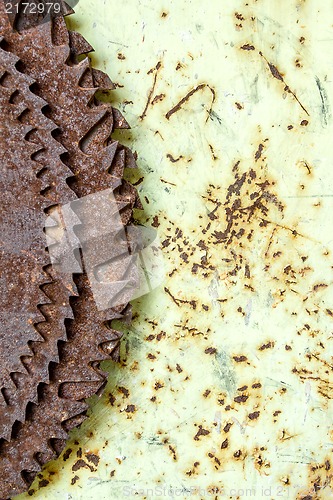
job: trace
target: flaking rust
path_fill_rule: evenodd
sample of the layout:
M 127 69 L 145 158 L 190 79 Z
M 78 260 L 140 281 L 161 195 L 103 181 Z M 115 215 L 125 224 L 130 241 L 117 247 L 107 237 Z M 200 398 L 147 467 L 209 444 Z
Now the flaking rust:
M 1 74 L 2 158 L 2 218 L 1 222 L 2 232 L 1 265 L 2 271 L 1 344 L 6 346 L 2 351 L 1 375 L 2 395 L 0 414 L 0 438 L 10 439 L 14 421 L 24 421 L 27 402 L 36 401 L 38 383 L 49 381 L 48 364 L 58 360 L 57 341 L 66 339 L 64 315 L 70 318 L 72 314 L 68 297 L 75 294 L 71 275 L 63 275 L 61 283 L 55 283 L 56 269 L 52 269 L 45 247 L 45 238 L 42 230 L 45 219 L 44 211 L 57 204 L 71 201 L 74 195 L 67 185 L 66 180 L 72 173 L 61 161 L 59 156 L 64 150 L 51 135 L 56 126 L 42 114 L 41 109 L 47 104 L 28 89 L 35 82 L 16 69 L 17 58 L 1 48 L 0 67 Z M 27 194 L 22 194 L 22 184 Z M 11 349 L 10 345 L 15 345 L 15 349 Z
M 2 350 L 4 355 L 3 398 L 2 439 L 0 443 L 1 469 L 0 497 L 9 497 L 26 489 L 44 464 L 62 452 L 69 431 L 85 419 L 87 407 L 84 399 L 102 390 L 106 376 L 99 363 L 106 359 L 118 360 L 121 333 L 111 327 L 112 320 L 130 318 L 130 309 L 126 303 L 101 311 L 97 308 L 86 272 L 74 278 L 57 274 L 58 267 L 50 268 L 43 233 L 44 211 L 60 203 L 112 188 L 123 226 L 132 224 L 133 207 L 140 207 L 136 189 L 123 179 L 124 167 L 136 167 L 135 154 L 109 137 L 115 128 L 128 128 L 128 124 L 119 111 L 95 99 L 95 92 L 112 86 L 107 76 L 91 67 L 88 58 L 79 63 L 76 57 L 92 47 L 79 35 L 69 34 L 62 16 L 40 25 L 32 15 L 27 25 L 24 17 L 19 19 L 19 31 L 13 31 L 5 12 L 5 5 L 0 3 L 1 36 L 5 35 L 1 57 L 1 111 L 4 117 L 2 154 L 5 177 L 2 187 L 4 202 L 5 231 L 11 232 L 11 219 L 17 216 L 21 234 L 14 233 L 18 241 L 3 234 L 3 246 L 11 242 L 18 247 L 3 250 L 3 269 L 7 275 L 2 313 L 8 313 L 6 320 L 18 318 L 18 329 L 12 323 L 12 332 L 3 331 Z M 23 295 L 17 294 L 18 305 L 10 291 L 14 284 Z M 27 302 L 27 316 L 20 313 Z M 70 190 L 66 181 L 71 176 Z M 51 53 L 55 58 L 50 66 Z M 12 384 L 7 391 L 6 384 Z
M 332 321 L 333 317 L 331 215 L 332 206 L 331 147 L 332 125 L 324 95 L 331 96 L 333 76 L 327 63 L 319 33 L 329 26 L 329 10 L 311 0 L 291 2 L 282 9 L 280 2 L 234 2 L 225 6 L 214 0 L 203 7 L 202 2 L 169 1 L 167 10 L 151 2 L 139 6 L 132 0 L 122 10 L 123 19 L 131 19 L 131 47 L 121 47 L 119 83 L 137 94 L 128 116 L 137 118 L 136 141 L 140 141 L 142 171 L 138 174 L 144 207 L 154 228 L 158 230 L 167 264 L 165 284 L 148 299 L 139 299 L 134 305 L 134 322 L 123 349 L 123 363 L 115 380 L 109 381 L 104 398 L 92 409 L 94 427 L 87 422 L 72 437 L 69 457 L 46 469 L 43 478 L 50 481 L 46 487 L 34 483 L 35 493 L 55 495 L 59 484 L 52 474 L 58 465 L 64 466 L 65 490 L 73 496 L 84 493 L 106 498 L 120 498 L 129 492 L 145 498 L 153 488 L 175 489 L 180 497 L 189 498 L 191 491 L 204 498 L 290 498 L 301 500 L 328 499 L 332 491 Z M 163 99 L 148 107 L 143 121 L 139 119 L 152 86 L 152 76 L 146 73 L 161 60 L 162 66 L 149 102 L 163 93 Z M 92 471 L 84 454 L 97 451 L 100 458 L 96 471 Z M 77 18 L 83 22 L 92 7 L 82 0 Z M 104 28 L 113 18 L 104 8 L 96 23 Z M 202 88 L 183 99 L 204 82 L 217 93 L 212 110 L 210 92 Z M 122 41 L 123 27 L 114 30 L 112 41 Z M 167 113 L 179 102 L 182 106 L 167 119 Z M 119 90 L 124 102 L 129 100 L 129 91 Z M 91 29 L 91 39 L 99 39 L 101 33 Z M 103 53 L 107 62 L 112 48 L 107 47 Z M 323 91 L 318 90 L 318 79 L 324 84 Z M 113 422 L 105 421 L 112 411 Z M 316 20 L 310 13 L 318 9 Z

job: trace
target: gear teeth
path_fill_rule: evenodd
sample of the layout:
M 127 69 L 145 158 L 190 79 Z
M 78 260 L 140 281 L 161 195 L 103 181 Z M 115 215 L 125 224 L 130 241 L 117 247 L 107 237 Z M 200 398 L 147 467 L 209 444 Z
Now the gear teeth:
M 71 54 L 75 57 L 76 57 L 83 54 L 87 54 L 95 50 L 93 48 L 82 35 L 74 31 L 69 31 L 69 41 L 71 52 Z
M 85 58 L 80 62 L 79 62 L 72 67 L 73 75 L 76 79 L 77 85 L 81 86 L 80 83 L 83 76 L 87 71 L 91 71 L 89 58 Z M 89 102 L 94 94 L 95 94 L 96 90 L 95 88 L 91 87 L 92 92 L 91 95 L 92 96 L 88 99 L 88 103 Z M 81 87 L 84 88 L 86 87 Z
M 61 13 L 62 12 L 64 16 L 66 16 L 74 14 L 75 12 L 71 6 L 66 2 L 64 0 L 60 0 L 62 7 Z
M 28 321 L 13 330 L 20 332 L 20 339 L 15 352 L 16 359 L 6 358 L 2 366 L 2 385 L 7 405 L 2 404 L 0 410 L 0 436 L 6 439 L 10 438 L 12 426 L 15 420 L 23 420 L 25 415 L 25 409 L 27 402 L 36 400 L 36 389 L 39 382 L 48 380 L 48 365 L 50 361 L 58 360 L 57 342 L 47 344 L 43 338 L 41 325 L 45 323 L 45 315 L 40 310 L 46 310 L 52 304 L 40 287 L 49 282 L 49 276 L 42 270 L 49 262 L 49 258 L 45 250 L 45 242 L 38 222 L 38 236 L 30 249 L 35 252 L 36 261 L 41 269 L 33 278 L 34 288 L 34 303 L 40 307 L 26 313 Z M 0 55 L 1 65 L 8 77 L 9 88 L 3 87 L 1 94 L 1 106 L 9 126 L 14 128 L 13 136 L 21 142 L 22 154 L 19 147 L 14 150 L 16 157 L 25 155 L 27 159 L 21 161 L 26 171 L 30 166 L 32 176 L 24 172 L 26 182 L 30 182 L 42 169 L 41 165 L 37 163 L 36 158 L 42 158 L 41 152 L 44 148 L 40 144 L 55 145 L 54 150 L 59 152 L 65 150 L 52 138 L 51 133 L 56 127 L 42 114 L 41 109 L 47 104 L 43 99 L 31 93 L 29 88 L 33 80 L 17 70 L 16 65 L 18 58 L 10 53 L 0 49 Z M 43 209 L 58 201 L 55 195 L 52 200 L 43 199 L 39 192 L 50 187 L 44 179 L 34 179 L 34 196 L 43 220 Z M 54 170 L 53 177 L 59 173 L 63 176 L 69 176 L 70 170 L 60 162 L 60 157 L 56 160 L 51 147 L 51 160 L 45 156 L 45 163 Z M 38 357 L 45 363 L 40 366 L 40 373 L 34 372 L 35 382 L 31 385 L 31 361 L 35 355 L 32 349 L 40 350 L 42 345 L 45 350 L 45 355 Z M 31 108 L 30 118 L 33 122 L 27 123 L 21 122 L 16 118 L 21 116 Z M 66 338 L 64 324 L 58 330 L 58 338 L 62 339 Z M 74 193 L 67 186 L 63 191 L 63 199 L 70 192 L 70 198 L 74 198 Z M 59 312 L 62 316 L 69 308 L 69 293 L 66 307 L 59 308 Z M 43 128 L 40 134 L 36 125 Z M 61 190 L 61 184 L 57 183 L 57 188 Z M 25 203 L 24 193 L 21 201 Z M 40 244 L 39 251 L 35 245 Z M 22 339 L 26 339 L 26 346 Z M 48 355 L 46 348 L 48 344 Z
M 114 90 L 116 87 L 107 74 L 102 71 L 95 68 L 92 68 L 92 72 L 94 85 L 95 87 L 100 89 L 101 90 Z
M 0 13 L 0 24 L 6 34 L 7 47 L 23 60 L 24 71 L 37 81 L 36 93 L 51 105 L 45 111 L 47 115 L 59 128 L 60 132 L 56 137 L 68 153 L 65 160 L 74 176 L 71 180 L 71 186 L 77 196 L 85 196 L 112 187 L 126 222 L 132 221 L 132 209 L 138 197 L 121 178 L 124 166 L 133 168 L 134 158 L 126 149 L 110 139 L 110 135 L 122 118 L 109 105 L 96 102 L 95 94 L 101 86 L 97 83 L 104 81 L 103 86 L 110 88 L 110 81 L 103 73 L 92 70 L 88 60 L 82 65 L 73 63 L 75 48 L 71 43 L 62 18 L 55 19 L 53 23 L 37 26 L 18 34 L 6 29 L 6 22 Z M 127 318 L 129 309 L 121 306 L 105 311 L 97 311 L 86 274 L 75 277 L 77 296 L 71 302 L 74 318 L 66 322 L 67 342 L 59 342 L 59 362 L 50 365 L 50 380 L 39 393 L 38 404 L 28 406 L 25 422 L 18 428 L 10 441 L 1 445 L 0 456 L 11 460 L 10 476 L 5 485 L 0 485 L 0 496 L 19 492 L 15 484 L 15 479 L 23 468 L 25 481 L 29 483 L 44 461 L 50 458 L 50 452 L 44 445 L 49 442 L 56 454 L 60 453 L 67 435 L 66 431 L 82 422 L 88 406 L 77 400 L 89 396 L 93 391 L 99 393 L 105 384 L 105 374 L 99 367 L 100 361 L 111 358 L 116 359 L 119 355 L 119 339 L 109 327 L 113 319 Z M 45 317 L 54 312 L 53 304 L 40 308 Z M 41 161 L 43 155 L 40 151 L 34 159 L 52 173 L 51 169 Z M 71 399 L 61 397 L 60 388 L 63 383 L 72 384 L 63 387 L 66 397 L 72 395 Z M 47 321 L 39 324 L 36 328 L 46 328 Z M 44 342 L 31 343 L 33 350 Z M 88 81 L 92 81 L 92 88 L 87 87 Z M 49 203 L 54 200 L 50 194 Z M 26 50 L 33 45 L 34 50 Z M 48 62 L 52 57 L 52 67 Z M 68 293 L 70 283 L 64 293 Z M 61 99 L 57 98 L 61 90 Z
M 128 123 L 123 116 L 120 111 L 115 108 L 112 108 L 113 117 L 114 121 L 114 128 L 117 129 L 130 129 L 130 127 Z

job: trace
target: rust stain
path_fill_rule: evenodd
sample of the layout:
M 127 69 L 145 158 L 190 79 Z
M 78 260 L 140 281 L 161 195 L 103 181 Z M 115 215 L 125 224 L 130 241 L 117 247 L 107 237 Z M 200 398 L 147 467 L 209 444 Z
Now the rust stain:
M 281 73 L 277 68 L 277 67 L 268 61 L 261 51 L 259 51 L 259 55 L 264 58 L 269 68 L 272 75 L 272 76 L 280 81 L 285 85 L 284 90 L 285 91 L 293 95 L 294 98 L 306 114 L 309 116 L 309 113 L 302 103 L 300 101 L 297 96 L 295 92 L 291 90 L 289 86 L 286 83 Z
M 153 81 L 151 88 L 149 91 L 145 107 L 140 117 L 141 122 L 145 117 L 147 113 L 148 108 L 151 103 L 151 101 L 153 94 L 154 93 L 157 81 L 158 73 L 162 65 L 161 61 L 159 61 L 154 68 L 150 69 L 147 74 L 149 74 L 148 75 L 152 73 L 154 74 Z
M 165 117 L 169 120 L 171 116 L 182 108 L 183 104 L 185 104 L 194 94 L 200 90 L 202 90 L 207 87 L 210 91 L 212 95 L 212 99 L 211 103 L 210 108 L 208 111 L 208 117 L 210 116 L 214 102 L 216 98 L 215 90 L 209 85 L 205 83 L 199 85 L 191 90 L 172 108 L 166 113 Z

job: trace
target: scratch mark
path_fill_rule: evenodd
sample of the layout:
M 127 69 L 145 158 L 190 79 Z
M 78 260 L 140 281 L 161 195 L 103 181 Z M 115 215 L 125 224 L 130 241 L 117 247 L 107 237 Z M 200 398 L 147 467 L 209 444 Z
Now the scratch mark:
M 175 304 L 179 307 L 179 304 L 189 304 L 194 309 L 196 309 L 196 301 L 192 300 L 191 301 L 179 299 L 175 298 L 167 287 L 164 287 L 164 291 L 170 296 Z M 194 327 L 192 330 L 196 330 Z M 174 325 L 177 326 L 181 326 L 179 325 Z M 184 329 L 186 328 L 185 326 Z
M 328 97 L 326 92 L 321 83 L 319 78 L 316 76 L 315 78 L 316 82 L 319 92 L 322 104 L 321 109 L 322 116 L 324 123 L 325 126 L 329 125 L 328 124 L 328 119 L 330 114 L 329 107 Z
M 166 156 L 172 163 L 175 163 L 182 159 L 183 159 L 183 157 L 181 154 L 178 158 L 174 158 L 169 152 Z
M 216 96 L 215 92 L 216 91 L 207 84 L 204 83 L 199 85 L 187 93 L 175 106 L 166 113 L 165 117 L 169 120 L 171 116 L 182 108 L 183 104 L 189 100 L 192 95 L 193 95 L 200 90 L 205 89 L 203 88 L 208 87 L 212 94 L 212 100 L 210 108 L 208 112 L 208 115 L 212 112 L 212 107 L 215 101 Z M 207 122 L 209 115 L 206 120 Z
M 161 180 L 160 178 L 161 182 L 172 185 L 172 186 L 176 186 L 177 185 L 173 183 L 165 180 L 161 178 Z
M 149 92 L 146 104 L 144 109 L 142 113 L 139 118 L 142 120 L 144 119 L 147 113 L 148 108 L 151 102 L 152 96 L 154 92 L 157 80 L 158 72 L 161 66 L 161 62 L 160 61 L 156 64 L 155 68 L 151 69 L 148 73 L 149 74 L 153 72 L 155 72 L 154 77 L 153 84 Z
M 129 48 L 129 46 L 119 42 L 114 41 L 110 41 L 109 39 L 108 43 L 114 44 L 125 47 L 125 48 Z
M 271 64 L 263 54 L 260 50 L 259 55 L 264 58 L 268 66 L 273 77 L 277 79 L 283 83 L 285 85 L 284 90 L 287 92 L 291 93 L 300 106 L 307 115 L 310 116 L 308 111 L 300 101 L 295 93 L 290 88 L 285 81 L 283 77 L 275 65 Z
M 273 226 L 279 227 L 286 230 L 291 232 L 294 237 L 298 236 L 306 239 L 310 241 L 316 241 L 311 238 L 310 237 L 300 233 L 294 229 L 288 227 L 284 225 L 279 224 L 275 222 L 259 217 L 260 220 L 265 223 L 275 225 Z

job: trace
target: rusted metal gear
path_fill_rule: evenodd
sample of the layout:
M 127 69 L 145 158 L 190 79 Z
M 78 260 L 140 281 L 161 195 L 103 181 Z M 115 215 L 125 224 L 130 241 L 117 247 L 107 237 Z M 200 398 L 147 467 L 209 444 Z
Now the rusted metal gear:
M 2 278 L 0 284 L 1 349 L 0 376 L 1 388 L 0 415 L 0 438 L 10 439 L 13 425 L 16 420 L 24 421 L 27 402 L 36 400 L 38 383 L 48 381 L 48 366 L 51 361 L 58 361 L 57 341 L 66 339 L 64 317 L 72 317 L 69 299 L 75 288 L 70 275 L 61 277 L 68 287 L 55 283 L 52 277 L 57 271 L 49 266 L 49 256 L 45 249 L 45 238 L 43 231 L 45 216 L 44 211 L 55 204 L 69 202 L 75 195 L 65 183 L 71 172 L 60 160 L 60 155 L 65 149 L 50 135 L 56 127 L 40 111 L 47 104 L 28 89 L 34 80 L 16 70 L 17 58 L 0 48 L 0 86 L 1 146 L 0 150 L 1 164 L 1 194 L 0 203 L 1 223 L 0 262 Z
M 101 88 L 112 89 L 112 84 L 106 75 L 92 68 L 88 59 L 78 62 L 77 56 L 92 49 L 79 34 L 68 32 L 62 16 L 40 25 L 32 26 L 19 32 L 13 31 L 0 1 L 0 32 L 5 38 L 5 50 L 20 57 L 20 71 L 36 81 L 32 91 L 49 104 L 42 112 L 58 127 L 56 139 L 65 149 L 60 158 L 72 172 L 71 188 L 78 197 L 86 196 L 110 188 L 114 191 L 124 226 L 132 222 L 133 207 L 141 207 L 136 190 L 123 179 L 124 167 L 136 167 L 134 154 L 110 137 L 113 129 L 129 127 L 121 114 L 109 105 L 95 99 L 96 90 Z M 84 273 L 74 278 L 78 296 L 71 300 L 73 315 L 66 311 L 61 312 L 66 325 L 67 341 L 59 343 L 59 360 L 49 366 L 49 382 L 38 385 L 38 402 L 28 404 L 25 422 L 15 424 L 11 441 L 3 441 L 0 446 L 0 472 L 4 479 L 0 486 L 0 496 L 4 497 L 14 495 L 26 489 L 45 462 L 61 452 L 69 429 L 80 424 L 85 417 L 86 405 L 84 399 L 99 391 L 105 382 L 106 374 L 99 369 L 99 362 L 110 357 L 116 361 L 119 356 L 119 342 L 121 334 L 111 328 L 111 320 L 130 316 L 129 307 L 125 304 L 106 311 L 98 311 L 87 277 Z M 58 285 L 62 278 L 52 274 L 53 287 Z

